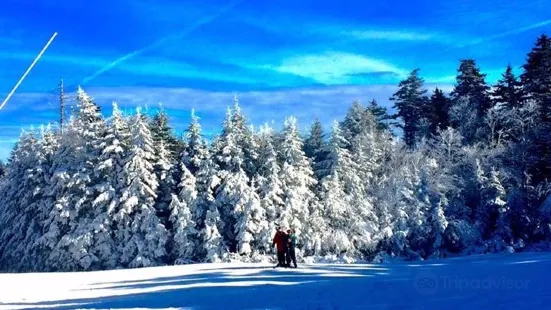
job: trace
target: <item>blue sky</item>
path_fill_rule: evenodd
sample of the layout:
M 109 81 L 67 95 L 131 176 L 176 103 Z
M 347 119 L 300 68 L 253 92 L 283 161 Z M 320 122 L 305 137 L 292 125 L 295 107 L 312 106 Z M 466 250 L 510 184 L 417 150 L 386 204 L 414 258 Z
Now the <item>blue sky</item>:
M 497 81 L 508 62 L 518 68 L 537 37 L 551 27 L 547 0 L 526 0 L 400 1 L 303 0 L 181 1 L 171 0 L 65 1 L 43 0 L 3 0 L 0 15 L 0 93 L 2 101 L 54 32 L 59 32 L 57 37 L 0 113 L 0 158 L 6 158 L 21 129 L 57 120 L 56 87 L 60 79 L 64 79 L 69 94 L 80 84 L 109 114 L 111 102 L 115 100 L 130 113 L 137 105 L 146 105 L 153 111 L 161 102 L 172 118 L 173 127 L 179 132 L 187 125 L 191 108 L 195 108 L 207 133 L 216 133 L 233 96 L 237 94 L 246 113 L 255 125 L 273 121 L 279 126 L 287 115 L 296 115 L 305 129 L 316 116 L 329 125 L 334 118 L 341 118 L 353 100 L 367 101 L 375 97 L 386 106 L 396 84 L 409 72 L 418 66 L 429 87 L 451 88 L 459 59 L 474 57 L 491 82 Z

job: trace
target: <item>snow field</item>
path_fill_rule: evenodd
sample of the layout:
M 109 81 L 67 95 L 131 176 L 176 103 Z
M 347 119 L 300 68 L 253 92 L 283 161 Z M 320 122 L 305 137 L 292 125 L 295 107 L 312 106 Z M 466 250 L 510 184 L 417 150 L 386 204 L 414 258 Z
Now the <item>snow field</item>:
M 39 308 L 62 309 L 486 309 L 546 309 L 551 299 L 551 285 L 549 281 L 551 262 L 551 253 L 522 253 L 507 255 L 484 255 L 409 263 L 405 262 L 385 264 L 314 264 L 302 265 L 297 269 L 273 269 L 271 265 L 238 263 L 200 264 L 92 272 L 56 273 L 0 274 L 0 309 L 35 309 Z

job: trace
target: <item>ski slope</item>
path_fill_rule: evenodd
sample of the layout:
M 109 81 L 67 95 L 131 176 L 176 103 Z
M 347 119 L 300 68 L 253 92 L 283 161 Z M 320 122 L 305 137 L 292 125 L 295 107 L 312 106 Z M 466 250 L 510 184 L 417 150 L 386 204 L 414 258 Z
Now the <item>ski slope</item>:
M 258 264 L 204 264 L 80 273 L 58 273 L 0 274 L 0 309 L 35 309 L 40 308 L 63 309 L 302 309 L 550 309 L 551 301 L 551 253 L 520 253 L 518 254 L 484 255 L 409 263 L 351 265 L 335 264 L 319 264 L 303 265 L 296 269 L 274 269 L 270 266 Z

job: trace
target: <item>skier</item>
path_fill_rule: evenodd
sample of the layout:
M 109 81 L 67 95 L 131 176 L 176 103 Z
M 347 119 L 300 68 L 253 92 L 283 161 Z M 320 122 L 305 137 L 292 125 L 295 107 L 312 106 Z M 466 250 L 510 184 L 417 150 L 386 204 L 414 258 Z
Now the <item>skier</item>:
M 288 240 L 287 255 L 286 259 L 286 263 L 289 268 L 291 266 L 291 262 L 292 260 L 294 267 L 292 268 L 297 268 L 296 255 L 295 251 L 296 245 L 296 236 L 294 232 L 294 230 L 290 229 L 287 230 Z
M 277 244 L 277 252 L 278 264 L 273 268 L 280 267 L 287 267 L 286 262 L 286 254 L 288 246 L 288 235 L 279 226 L 276 226 L 276 233 L 273 239 L 272 247 Z

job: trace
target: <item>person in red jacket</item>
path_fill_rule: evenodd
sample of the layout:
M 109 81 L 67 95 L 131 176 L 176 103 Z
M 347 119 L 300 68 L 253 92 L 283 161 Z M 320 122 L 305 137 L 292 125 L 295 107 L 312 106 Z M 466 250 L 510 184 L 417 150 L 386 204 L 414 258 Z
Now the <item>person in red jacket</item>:
M 288 244 L 289 236 L 280 228 L 282 227 L 277 226 L 276 229 L 276 233 L 273 239 L 273 242 L 272 247 L 275 246 L 277 247 L 277 252 L 278 264 L 273 268 L 278 267 L 287 267 L 286 260 L 286 256 Z

